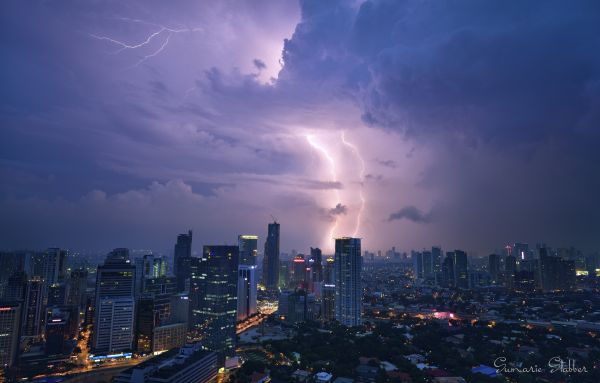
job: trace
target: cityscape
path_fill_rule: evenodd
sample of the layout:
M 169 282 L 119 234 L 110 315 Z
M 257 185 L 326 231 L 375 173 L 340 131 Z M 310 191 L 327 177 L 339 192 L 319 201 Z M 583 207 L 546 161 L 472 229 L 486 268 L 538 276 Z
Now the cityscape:
M 336 237 L 334 254 L 324 254 L 320 248 L 312 247 L 305 253 L 280 251 L 281 224 L 275 221 L 267 225 L 263 253 L 258 251 L 259 235 L 238 235 L 237 245 L 202 245 L 200 256 L 193 256 L 193 231 L 177 235 L 172 255 L 135 254 L 126 248 L 116 248 L 103 257 L 84 256 L 61 248 L 0 253 L 2 299 L 0 307 L 2 377 L 5 381 L 58 382 L 96 381 L 101 382 L 308 382 L 491 382 L 522 381 L 529 374 L 545 381 L 595 382 L 600 378 L 598 335 L 600 331 L 600 253 L 585 256 L 575 248 L 551 248 L 544 244 L 513 243 L 486 257 L 470 257 L 462 250 L 444 251 L 438 246 L 408 253 L 393 248 L 384 252 L 363 250 L 360 238 Z
M 600 1 L 506 0 L 30 0 L 3 0 L 0 9 L 0 383 L 600 383 L 600 11 Z

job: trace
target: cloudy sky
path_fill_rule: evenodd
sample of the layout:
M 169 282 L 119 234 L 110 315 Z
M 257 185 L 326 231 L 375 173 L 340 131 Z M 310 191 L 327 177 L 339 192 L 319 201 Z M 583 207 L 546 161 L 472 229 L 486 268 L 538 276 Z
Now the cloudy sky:
M 406 251 L 438 244 L 446 248 L 462 248 L 481 255 L 515 241 L 600 249 L 600 3 L 596 1 L 254 1 L 104 1 L 51 0 L 31 2 L 7 0 L 0 3 L 0 248 L 39 248 L 53 246 L 102 251 L 119 246 L 170 251 L 177 233 L 194 229 L 196 251 L 203 244 L 234 243 L 239 233 L 264 235 L 273 215 L 282 225 L 282 250 L 307 251 L 310 245 L 332 250 L 332 236 L 353 235 L 363 237 L 363 248 L 374 250 L 395 246 Z

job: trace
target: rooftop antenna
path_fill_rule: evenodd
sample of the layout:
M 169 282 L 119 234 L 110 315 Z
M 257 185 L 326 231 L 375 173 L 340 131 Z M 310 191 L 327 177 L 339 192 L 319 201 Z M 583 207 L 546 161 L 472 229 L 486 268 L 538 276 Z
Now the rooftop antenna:
M 274 217 L 271 213 L 270 215 L 271 217 L 276 224 L 277 220 L 276 217 Z

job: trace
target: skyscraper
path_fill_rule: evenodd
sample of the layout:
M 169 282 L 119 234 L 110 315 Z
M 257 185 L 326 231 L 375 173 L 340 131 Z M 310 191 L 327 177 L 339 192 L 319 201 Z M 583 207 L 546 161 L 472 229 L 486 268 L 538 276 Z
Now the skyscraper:
M 93 348 L 95 353 L 101 354 L 121 352 L 132 349 L 134 330 L 135 298 L 135 266 L 131 264 L 128 249 L 116 249 L 108 254 L 103 265 L 97 267 L 95 310 L 96 308 L 93 335 Z
M 186 287 L 186 282 L 190 277 L 190 266 L 192 254 L 192 232 L 190 229 L 187 234 L 178 234 L 177 241 L 174 247 L 174 275 L 176 276 L 177 284 L 177 290 L 180 292 L 184 291 Z
M 361 275 L 362 262 L 361 251 L 361 240 L 357 238 L 344 237 L 335 239 L 335 304 L 336 320 L 346 326 L 356 326 L 361 324 L 362 320 L 362 298 Z
M 44 268 L 43 273 L 43 277 L 48 285 L 56 284 L 65 280 L 66 274 L 66 261 L 67 251 L 62 249 L 56 248 L 50 248 L 45 251 L 44 258 L 43 266 Z
M 490 254 L 488 257 L 488 271 L 490 275 L 491 283 L 494 284 L 500 284 L 500 269 L 501 261 L 500 263 L 501 258 L 500 255 L 496 254 Z
M 45 308 L 44 305 L 44 280 L 37 276 L 29 279 L 27 282 L 24 305 L 23 306 L 22 336 L 37 338 L 41 338 L 43 329 Z
M 514 289 L 515 285 L 515 279 L 517 270 L 516 269 L 516 258 L 512 255 L 507 255 L 505 262 L 505 284 L 506 288 L 510 290 Z
M 205 334 L 204 343 L 206 347 L 219 353 L 221 357 L 233 355 L 235 348 L 236 330 L 237 291 L 239 246 L 204 246 L 201 267 L 202 277 L 200 281 L 200 299 L 198 311 L 200 322 L 195 325 L 202 329 Z
M 239 265 L 238 273 L 237 292 L 237 320 L 240 321 L 244 320 L 250 316 L 256 314 L 257 310 L 257 290 L 256 269 L 256 265 Z
M 335 317 L 335 263 L 334 258 L 327 258 L 325 263 L 323 277 L 322 303 L 321 312 L 321 319 L 325 321 L 333 321 Z
M 469 285 L 468 274 L 468 265 L 467 256 L 466 252 L 459 250 L 454 250 L 454 269 L 455 287 L 467 289 Z
M 19 331 L 21 316 L 21 302 L 2 302 L 0 305 L 0 334 L 3 334 L 0 337 L 0 367 L 11 367 L 16 363 L 19 344 Z
M 423 257 L 422 253 L 414 251 L 412 251 L 411 254 L 411 258 L 413 262 L 414 277 L 418 279 L 422 279 L 424 276 Z
M 263 282 L 268 290 L 277 290 L 279 281 L 279 266 L 280 244 L 280 224 L 275 221 L 275 222 L 268 224 L 268 232 L 265 244 L 263 272 Z
M 257 248 L 258 236 L 252 235 L 238 235 L 239 259 L 240 265 L 256 265 L 257 253 Z

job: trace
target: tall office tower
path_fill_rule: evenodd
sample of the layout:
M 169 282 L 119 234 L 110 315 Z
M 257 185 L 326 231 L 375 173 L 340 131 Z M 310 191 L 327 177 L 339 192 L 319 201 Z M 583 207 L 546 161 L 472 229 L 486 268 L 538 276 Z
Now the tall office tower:
M 174 277 L 161 276 L 163 277 L 151 278 L 146 278 L 144 282 L 144 288 L 143 295 L 150 296 L 153 298 L 156 323 L 158 325 L 164 324 L 169 322 L 171 318 L 171 297 L 177 293 L 176 288 L 176 282 Z
M 58 306 L 62 306 L 66 304 L 67 298 L 67 287 L 65 283 L 55 283 L 47 287 L 47 306 L 49 307 Z
M 96 313 L 94 325 L 94 334 L 93 351 L 97 354 L 112 354 L 132 350 L 134 331 L 135 297 L 130 297 L 110 297 L 104 298 L 98 303 L 95 306 Z
M 322 252 L 320 248 L 314 248 L 310 247 L 310 259 L 312 262 L 311 268 L 312 272 L 312 282 L 323 282 L 323 271 Z
M 72 321 L 75 319 L 71 316 L 71 312 L 67 310 L 62 310 L 58 308 L 54 308 L 48 312 L 45 331 L 45 350 L 47 355 L 53 355 L 62 354 L 66 349 L 65 342 L 75 337 L 76 331 L 74 331 Z
M 11 367 L 16 364 L 19 345 L 19 331 L 22 314 L 21 313 L 21 302 L 0 302 L 0 334 L 3 334 L 0 337 L 0 367 Z
M 280 262 L 279 283 L 279 287 L 281 290 L 289 288 L 289 287 L 291 280 L 291 262 L 288 260 L 282 259 Z
M 459 288 L 467 289 L 469 285 L 468 274 L 468 263 L 467 256 L 466 252 L 459 250 L 454 250 L 454 268 L 455 286 Z
M 287 322 L 293 323 L 302 322 L 310 320 L 314 320 L 315 310 L 315 298 L 313 294 L 309 294 L 306 290 L 299 289 L 295 291 L 284 291 L 279 296 L 278 313 L 281 319 L 282 318 Z
M 241 321 L 257 313 L 257 290 L 256 269 L 256 265 L 239 265 L 238 273 L 237 292 L 237 320 Z
M 323 275 L 323 286 L 321 302 L 322 302 L 321 315 L 322 320 L 327 321 L 331 321 L 335 320 L 335 269 L 334 258 L 327 258 L 325 263 Z
M 22 272 L 16 272 L 9 276 L 6 286 L 3 292 L 3 300 L 8 301 L 24 301 L 27 284 L 27 277 L 26 273 L 21 271 Z
M 434 276 L 433 271 L 433 262 L 432 253 L 429 251 L 423 251 L 422 253 L 423 271 L 423 275 L 425 279 L 433 279 Z
M 488 257 L 488 271 L 490 275 L 490 282 L 493 284 L 500 284 L 501 268 L 500 263 L 501 257 L 497 254 L 490 254 Z
M 532 258 L 529 248 L 528 244 L 522 243 L 515 243 L 512 248 L 512 255 L 515 256 L 518 262 L 523 261 L 531 260 Z
M 510 290 L 514 289 L 515 285 L 515 279 L 517 270 L 516 269 L 516 259 L 513 255 L 506 256 L 505 265 L 505 287 Z
M 238 235 L 239 259 L 240 265 L 256 265 L 257 255 L 257 248 L 258 236 L 254 235 Z
M 444 260 L 442 265 L 442 269 L 443 283 L 444 287 L 455 287 L 454 264 L 454 252 L 447 252 Z
M 437 246 L 433 246 L 431 251 L 432 255 L 433 265 L 433 270 L 436 275 L 441 272 L 442 258 L 442 252 L 441 247 Z
M 105 263 L 97 268 L 94 329 L 93 334 L 93 348 L 95 353 L 101 354 L 122 352 L 132 348 L 133 340 L 135 308 L 135 291 L 136 267 L 130 263 L 128 249 L 116 249 L 107 255 Z
M 263 274 L 263 282 L 267 289 L 272 291 L 277 290 L 279 281 L 280 230 L 280 224 L 275 221 L 275 222 L 268 224 L 268 232 L 265 244 Z
M 22 336 L 38 339 L 42 336 L 42 331 L 44 323 L 44 315 L 45 311 L 44 302 L 44 280 L 38 276 L 30 278 L 27 282 L 25 300 L 23 305 Z
M 68 305 L 76 307 L 81 311 L 85 306 L 88 272 L 86 269 L 80 268 L 72 271 L 70 276 L 68 293 L 67 302 Z
M 335 302 L 336 320 L 346 326 L 357 326 L 361 324 L 362 320 L 362 300 L 361 273 L 362 266 L 361 247 L 361 240 L 357 238 L 344 237 L 335 239 Z
M 198 311 L 201 322 L 195 325 L 203 329 L 206 336 L 204 343 L 208 348 L 219 353 L 221 357 L 233 355 L 235 350 L 236 330 L 237 291 L 239 252 L 238 246 L 204 246 L 201 266 L 202 276 L 200 280 L 200 299 Z
M 305 288 L 304 284 L 306 280 L 306 266 L 307 268 L 306 261 L 304 255 L 300 254 L 295 256 L 293 260 L 292 276 L 291 281 L 291 289 L 300 288 Z
M 190 276 L 189 291 L 188 295 L 189 299 L 188 326 L 189 330 L 194 332 L 191 337 L 196 338 L 202 333 L 201 326 L 203 322 L 203 318 L 200 309 L 205 293 L 204 289 L 206 285 L 205 281 L 206 273 L 203 268 L 202 258 L 192 257 L 190 263 Z
M 424 277 L 423 258 L 422 253 L 414 251 L 411 251 L 411 258 L 413 262 L 414 277 L 417 279 L 421 279 Z
M 44 255 L 43 272 L 43 277 L 48 285 L 52 285 L 57 283 L 62 282 L 66 279 L 66 263 L 67 251 L 62 249 L 56 248 L 50 248 L 46 250 Z
M 177 241 L 174 247 L 174 274 L 177 280 L 177 288 L 180 293 L 186 289 L 186 281 L 191 277 L 189 272 L 192 254 L 192 232 L 190 229 L 187 234 L 178 234 Z
M 142 274 L 143 278 L 155 278 L 162 277 L 167 275 L 168 266 L 166 257 L 158 256 L 151 254 L 147 254 L 143 256 L 143 263 Z

